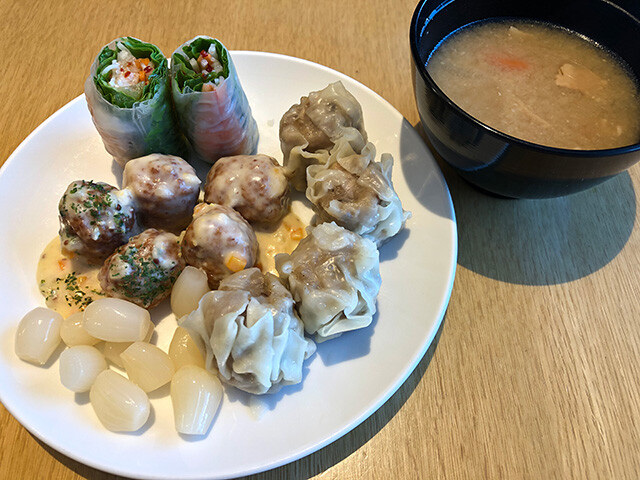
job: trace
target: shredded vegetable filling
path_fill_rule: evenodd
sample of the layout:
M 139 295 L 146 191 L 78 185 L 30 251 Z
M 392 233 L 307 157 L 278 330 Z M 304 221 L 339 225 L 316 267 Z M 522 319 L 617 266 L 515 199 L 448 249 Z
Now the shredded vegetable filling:
M 190 59 L 190 64 L 195 72 L 198 72 L 202 74 L 203 78 L 212 72 L 218 73 L 222 71 L 223 67 L 219 60 L 215 45 L 211 44 L 208 51 L 202 50 L 197 59 Z M 221 77 L 216 77 L 213 81 L 203 84 L 202 91 L 211 91 L 215 90 L 215 86 L 219 85 L 223 78 Z
M 137 58 L 121 43 L 117 43 L 118 52 L 117 59 L 113 60 L 111 64 L 104 69 L 103 73 L 111 72 L 109 85 L 128 94 L 134 98 L 139 99 L 142 95 L 144 87 L 149 84 L 149 76 L 154 71 L 155 67 L 154 63 L 148 58 Z

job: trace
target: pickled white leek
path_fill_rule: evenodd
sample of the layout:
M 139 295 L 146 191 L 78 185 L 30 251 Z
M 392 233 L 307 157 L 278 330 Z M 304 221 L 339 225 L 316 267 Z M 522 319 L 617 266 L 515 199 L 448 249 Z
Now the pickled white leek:
M 124 368 L 124 365 L 122 361 L 120 356 L 122 352 L 128 348 L 133 342 L 105 342 L 104 344 L 103 353 L 106 359 L 111 363 L 116 366 L 120 368 Z
M 113 342 L 130 342 L 143 340 L 147 334 L 150 317 L 149 312 L 143 308 L 125 300 L 114 298 L 101 298 L 88 305 L 84 313 L 83 324 L 86 331 L 91 335 L 102 340 Z
M 118 432 L 127 432 L 139 430 L 146 422 L 150 413 L 150 402 L 145 392 L 139 387 L 129 380 L 112 370 L 104 370 L 99 374 L 90 390 L 90 398 L 91 404 L 98 418 L 107 429 Z
M 50 309 L 42 307 L 37 307 L 26 314 L 21 320 L 18 326 L 15 339 L 15 351 L 18 357 L 23 360 L 38 365 L 42 365 L 46 363 L 60 343 L 61 339 L 60 334 L 60 330 L 63 320 L 62 315 Z
M 86 345 L 76 345 L 65 350 L 61 355 L 59 361 L 59 367 L 61 383 L 67 388 L 74 392 L 84 392 L 89 391 L 99 373 L 107 369 L 107 363 L 103 355 L 99 350 L 92 346 Z
M 203 435 L 207 432 L 220 405 L 223 393 L 222 385 L 216 376 L 205 369 L 192 365 L 185 365 L 175 373 L 171 382 L 171 396 L 174 413 L 175 427 L 178 433 L 192 435 Z
M 124 368 L 124 365 L 120 356 L 133 342 L 105 342 L 104 344 L 103 353 L 107 360 L 120 368 Z M 150 319 L 148 325 L 148 330 L 143 341 L 148 343 L 153 335 L 155 325 L 153 323 Z
M 171 308 L 177 319 L 190 313 L 198 307 L 198 304 L 203 295 L 209 291 L 208 281 L 206 273 L 202 270 L 192 266 L 187 266 L 181 273 L 174 284 L 171 295 Z
M 70 347 L 77 345 L 94 345 L 100 341 L 100 340 L 90 335 L 85 329 L 83 325 L 83 312 L 79 312 L 74 314 L 73 314 L 63 320 L 60 332 L 61 337 L 65 344 Z
M 154 345 L 142 342 L 135 342 L 119 355 L 126 370 L 129 379 L 141 388 L 146 392 L 152 391 L 164 385 L 170 381 L 175 371 L 173 363 L 168 355 L 158 347 Z
M 185 328 L 178 326 L 175 331 L 169 347 L 168 353 L 173 362 L 176 370 L 177 370 L 186 365 L 195 365 L 205 369 L 205 362 L 202 353 L 191 336 Z

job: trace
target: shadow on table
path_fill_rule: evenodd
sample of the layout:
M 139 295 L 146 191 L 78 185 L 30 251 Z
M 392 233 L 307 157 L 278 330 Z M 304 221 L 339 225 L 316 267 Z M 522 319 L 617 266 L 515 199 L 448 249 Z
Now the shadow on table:
M 94 480 L 116 480 L 125 479 L 128 478 L 111 474 L 98 470 L 83 464 L 72 459 L 52 448 L 31 434 L 32 436 L 43 449 L 58 461 L 83 478 Z
M 515 200 L 495 198 L 482 193 L 461 178 L 433 152 L 446 178 L 453 200 L 457 221 L 459 241 L 458 264 L 476 273 L 504 282 L 527 285 L 549 285 L 569 282 L 586 276 L 600 269 L 613 259 L 624 247 L 633 230 L 636 214 L 636 194 L 629 174 L 625 172 L 589 190 L 564 197 L 538 200 Z M 419 123 L 415 128 L 426 141 L 423 129 Z
M 243 478 L 247 480 L 267 480 L 277 478 L 284 478 L 294 480 L 306 479 L 320 474 L 351 455 L 365 444 L 379 432 L 397 413 L 412 394 L 424 375 L 435 353 L 446 319 L 446 314 L 431 344 L 422 360 L 395 394 L 373 414 L 356 428 L 339 439 L 318 451 L 296 461 L 275 469 Z

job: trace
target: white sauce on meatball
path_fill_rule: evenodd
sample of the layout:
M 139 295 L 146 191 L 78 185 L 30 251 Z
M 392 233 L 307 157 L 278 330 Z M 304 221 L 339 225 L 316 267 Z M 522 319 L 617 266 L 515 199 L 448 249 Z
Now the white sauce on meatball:
M 265 222 L 270 223 L 278 221 L 289 208 L 289 191 L 288 180 L 283 169 L 274 158 L 263 154 L 256 155 L 241 155 L 221 158 L 213 166 L 208 173 L 204 191 L 204 202 L 229 206 L 237 211 L 249 222 Z
M 176 233 L 185 228 L 189 223 L 200 192 L 200 181 L 193 167 L 180 157 L 158 154 L 153 154 L 131 160 L 125 165 L 123 176 L 123 189 L 131 192 L 137 204 L 136 209 L 141 223 L 146 227 L 152 227 L 171 231 Z

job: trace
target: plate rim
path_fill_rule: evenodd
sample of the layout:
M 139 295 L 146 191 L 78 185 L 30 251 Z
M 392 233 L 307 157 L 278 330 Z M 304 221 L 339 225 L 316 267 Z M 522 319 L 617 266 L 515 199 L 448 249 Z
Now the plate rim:
M 325 438 L 280 459 L 260 466 L 235 472 L 233 476 L 250 475 L 271 470 L 293 462 L 318 451 L 339 439 L 356 428 L 383 406 L 400 388 L 414 371 L 431 346 L 441 326 L 449 304 L 456 274 L 458 253 L 458 236 L 456 215 L 450 191 L 441 169 L 432 156 L 431 161 L 435 167 L 435 171 L 446 195 L 446 203 L 450 214 L 449 221 L 451 237 L 451 256 L 448 268 L 448 277 L 444 289 L 446 293 L 440 300 L 438 308 L 438 316 L 421 349 L 411 360 L 408 367 L 396 376 L 390 388 L 386 388 L 385 392 L 370 403 L 370 407 L 361 412 L 359 416 L 350 420 L 346 425 Z M 407 123 L 429 152 L 428 148 L 413 126 L 392 104 L 379 94 L 359 81 L 341 72 L 321 64 L 302 58 L 271 52 L 244 50 L 231 50 L 232 57 L 237 55 L 253 57 L 276 57 L 288 62 L 300 63 L 307 67 L 322 70 L 338 79 L 347 79 L 365 90 L 388 109 L 394 112 L 400 120 Z M 0 389 L 0 401 L 8 412 L 29 432 L 49 447 L 78 462 L 98 470 L 118 475 L 131 476 L 131 472 L 112 465 L 104 465 L 76 454 L 58 443 L 52 444 L 45 434 L 38 429 L 26 424 L 14 411 L 13 406 L 6 403 L 4 389 Z M 37 135 L 60 115 L 84 100 L 85 95 L 82 93 L 59 108 L 50 115 L 25 137 L 5 161 L 0 169 L 0 177 L 4 176 L 21 152 Z M 227 475 L 221 476 L 200 473 L 193 475 L 186 474 L 183 478 L 192 479 L 219 478 L 232 478 Z M 136 478 L 154 479 L 166 477 L 152 475 L 140 476 L 136 474 Z

